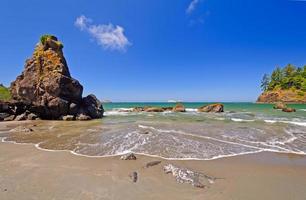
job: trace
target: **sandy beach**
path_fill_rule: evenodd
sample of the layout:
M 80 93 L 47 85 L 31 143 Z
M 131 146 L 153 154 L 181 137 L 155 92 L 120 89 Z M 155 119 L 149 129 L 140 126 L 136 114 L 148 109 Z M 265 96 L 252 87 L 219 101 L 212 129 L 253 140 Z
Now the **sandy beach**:
M 299 200 L 306 199 L 306 157 L 291 154 L 265 153 L 254 154 L 225 158 L 209 161 L 172 161 L 137 155 L 137 160 L 123 161 L 119 157 L 99 158 L 93 158 L 73 155 L 69 152 L 51 152 L 39 150 L 32 145 L 0 143 L 0 199 L 98 199 L 215 199 L 253 200 L 251 199 Z M 162 167 L 168 163 L 198 171 L 210 176 L 217 177 L 215 183 L 203 188 L 196 188 L 189 184 L 177 183 L 174 177 L 170 174 L 165 174 Z M 138 172 L 138 181 L 134 184 L 128 174 L 134 171 Z M 157 160 L 163 161 L 158 165 L 148 168 L 143 167 L 149 162 Z

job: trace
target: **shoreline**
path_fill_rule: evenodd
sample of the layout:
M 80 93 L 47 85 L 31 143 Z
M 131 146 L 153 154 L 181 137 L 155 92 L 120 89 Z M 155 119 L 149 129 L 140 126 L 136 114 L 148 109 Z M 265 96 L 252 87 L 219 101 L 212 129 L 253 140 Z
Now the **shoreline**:
M 306 156 L 265 152 L 206 161 L 186 160 L 167 160 L 145 156 L 137 155 L 137 160 L 133 161 L 120 160 L 118 156 L 103 158 L 91 158 L 73 155 L 67 152 L 56 152 L 40 151 L 32 145 L 20 145 L 5 143 L 0 143 L 0 199 L 127 199 L 218 199 L 222 200 L 229 199 L 300 199 L 305 199 L 306 195 Z M 172 164 L 205 173 L 210 176 L 221 178 L 214 183 L 203 189 L 194 187 L 187 183 L 179 184 L 172 175 L 163 173 L 163 167 L 167 164 Z M 133 171 L 137 171 L 140 179 L 134 184 L 128 175 Z M 157 160 L 162 162 L 159 165 L 144 169 L 146 163 Z
M 40 143 L 34 144 L 36 143 L 20 143 L 13 141 L 5 141 L 6 137 L 0 137 L 0 144 L 3 143 L 11 144 L 16 145 L 29 145 L 40 151 L 53 152 L 66 152 L 71 154 L 71 155 L 89 158 L 112 158 L 119 157 L 125 155 L 129 153 L 132 153 L 138 156 L 143 156 L 152 158 L 161 159 L 167 161 L 211 161 L 228 158 L 242 156 L 252 155 L 254 154 L 267 153 L 286 154 L 290 155 L 305 156 L 306 158 L 306 153 L 298 152 L 283 152 L 270 150 L 266 149 L 262 149 L 257 151 L 249 152 L 244 152 L 235 154 L 227 155 L 222 155 L 216 156 L 212 158 L 203 159 L 199 158 L 167 158 L 162 156 L 143 153 L 131 152 L 125 152 L 117 154 L 112 155 L 108 155 L 94 156 L 77 153 L 72 150 L 63 150 L 57 149 L 59 150 L 52 149 L 48 149 L 40 147 Z

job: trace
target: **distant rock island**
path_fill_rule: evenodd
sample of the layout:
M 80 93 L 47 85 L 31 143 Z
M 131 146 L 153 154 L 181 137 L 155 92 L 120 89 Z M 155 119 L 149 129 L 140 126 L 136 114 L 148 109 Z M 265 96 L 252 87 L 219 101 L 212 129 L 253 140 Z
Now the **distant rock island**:
M 102 117 L 104 111 L 101 102 L 92 94 L 82 98 L 83 86 L 76 79 L 72 78 L 65 58 L 63 54 L 63 45 L 54 35 L 43 35 L 37 45 L 31 58 L 27 59 L 25 64 L 24 71 L 11 84 L 10 89 L 10 99 L 5 99 L 0 102 L 0 120 L 19 120 L 34 119 L 38 118 L 43 119 L 58 120 L 62 119 L 67 120 L 86 120 L 100 118 Z
M 258 98 L 257 101 L 259 103 L 274 103 L 278 102 L 293 103 L 306 103 L 306 66 L 302 67 L 298 67 L 298 68 L 290 64 L 283 68 L 277 68 L 272 72 L 271 76 L 265 74 L 262 80 L 261 85 L 263 92 Z

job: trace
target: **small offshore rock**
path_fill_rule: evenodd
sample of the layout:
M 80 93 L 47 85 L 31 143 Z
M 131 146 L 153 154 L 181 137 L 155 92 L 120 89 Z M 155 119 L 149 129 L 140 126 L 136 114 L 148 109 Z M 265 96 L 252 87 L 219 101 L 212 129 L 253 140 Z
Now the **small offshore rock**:
M 160 107 L 148 107 L 143 110 L 146 112 L 164 112 L 164 109 Z
M 282 111 L 285 112 L 296 112 L 296 109 L 292 108 L 291 108 L 285 107 L 287 108 L 283 108 Z
M 277 102 L 273 107 L 275 109 L 283 109 L 287 108 L 287 105 L 285 103 L 281 102 Z
M 173 111 L 174 108 L 172 107 L 163 107 L 163 109 L 162 107 L 163 111 Z
M 130 153 L 126 154 L 120 157 L 121 160 L 136 160 L 137 159 L 135 155 L 133 153 Z
M 215 113 L 224 112 L 224 108 L 223 104 L 216 103 L 218 104 L 212 104 L 205 106 L 201 106 L 203 107 L 198 108 L 198 112 L 211 112 Z
M 160 164 L 162 162 L 160 161 L 150 161 L 152 162 L 148 162 L 145 167 L 147 168 L 155 166 Z
M 178 105 L 177 103 L 175 107 L 173 107 L 173 112 L 186 112 L 184 105 L 180 103 L 178 103 Z
M 65 115 L 67 116 L 63 116 L 62 119 L 62 120 L 67 121 L 71 121 L 75 120 L 75 117 L 72 115 Z
M 142 107 L 136 107 L 132 109 L 132 112 L 140 112 L 144 111 L 144 108 Z
M 138 179 L 138 173 L 134 171 L 135 172 L 133 172 L 129 175 L 133 182 L 136 183 Z

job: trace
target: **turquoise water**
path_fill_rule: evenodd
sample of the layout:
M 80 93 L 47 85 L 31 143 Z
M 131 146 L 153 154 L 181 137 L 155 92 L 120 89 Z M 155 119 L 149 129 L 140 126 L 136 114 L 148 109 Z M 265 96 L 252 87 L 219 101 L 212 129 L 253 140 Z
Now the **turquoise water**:
M 280 112 L 279 110 L 271 109 L 273 108 L 273 104 L 260 104 L 248 102 L 238 102 L 236 103 L 222 103 L 224 106 L 224 110 L 228 112 L 230 111 L 239 112 L 243 112 L 262 113 L 273 116 L 293 118 L 298 117 L 306 117 L 306 104 L 290 104 L 289 106 L 296 109 L 298 111 L 294 113 L 288 113 Z M 176 103 L 158 102 L 127 102 L 129 103 L 124 102 L 120 103 L 107 103 L 103 104 L 104 108 L 106 112 L 118 109 L 125 108 L 143 107 L 147 106 L 168 107 L 172 107 L 176 105 Z M 186 108 L 195 109 L 201 107 L 201 106 L 210 104 L 215 102 L 185 102 L 187 103 L 183 103 Z
M 104 103 L 105 117 L 100 120 L 85 122 L 68 122 L 44 121 L 33 127 L 33 132 L 22 133 L 15 129 L 9 131 L 10 127 L 0 125 L 0 137 L 5 141 L 35 144 L 38 149 L 59 150 L 67 150 L 77 155 L 96 156 L 108 156 L 121 155 L 129 152 L 171 159 L 196 159 L 207 160 L 266 151 L 306 155 L 306 105 L 289 105 L 298 111 L 294 113 L 287 113 L 273 109 L 273 105 L 269 104 L 241 103 L 224 103 L 224 113 L 199 113 L 196 108 L 210 103 L 184 103 L 187 112 L 183 113 L 165 112 L 161 113 L 129 112 L 133 107 L 150 106 L 171 107 L 176 103 Z

